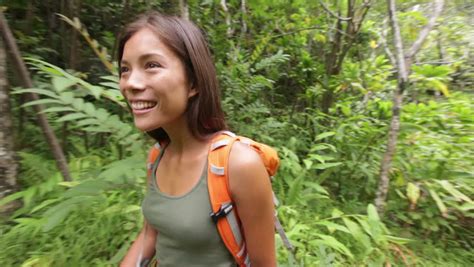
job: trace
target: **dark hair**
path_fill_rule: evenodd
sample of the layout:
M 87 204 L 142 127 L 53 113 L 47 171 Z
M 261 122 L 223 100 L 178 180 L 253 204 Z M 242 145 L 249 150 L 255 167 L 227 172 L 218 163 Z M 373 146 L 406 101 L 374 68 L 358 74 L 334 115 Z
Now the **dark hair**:
M 199 139 L 204 139 L 208 135 L 227 128 L 221 104 L 218 81 L 215 66 L 210 53 L 207 42 L 203 34 L 198 27 L 189 21 L 178 17 L 165 15 L 158 12 L 149 12 L 139 16 L 137 19 L 126 26 L 120 37 L 118 47 L 118 62 L 120 70 L 121 61 L 126 43 L 135 33 L 144 28 L 149 28 L 157 34 L 161 41 L 177 55 L 182 61 L 186 67 L 186 72 L 188 79 L 198 93 L 189 99 L 186 110 L 186 117 L 188 126 L 193 136 Z M 169 139 L 165 131 L 161 127 L 148 132 L 148 134 L 159 141 L 163 141 Z

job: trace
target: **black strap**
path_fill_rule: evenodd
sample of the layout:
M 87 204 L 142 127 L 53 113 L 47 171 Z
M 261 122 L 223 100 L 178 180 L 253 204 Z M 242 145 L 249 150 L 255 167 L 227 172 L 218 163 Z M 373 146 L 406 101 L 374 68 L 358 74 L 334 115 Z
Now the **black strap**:
M 211 212 L 210 215 L 210 216 L 215 224 L 218 220 L 223 217 L 230 213 L 233 208 L 233 204 L 231 203 L 225 203 L 227 204 L 222 204 L 218 211 L 214 213 L 215 212 Z

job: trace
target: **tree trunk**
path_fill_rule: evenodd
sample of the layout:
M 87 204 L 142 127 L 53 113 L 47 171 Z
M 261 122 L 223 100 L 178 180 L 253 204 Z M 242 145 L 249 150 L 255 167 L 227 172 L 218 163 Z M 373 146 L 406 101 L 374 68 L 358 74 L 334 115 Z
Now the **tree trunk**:
M 72 30 L 71 32 L 70 30 L 70 37 L 69 58 L 69 68 L 72 69 L 77 70 L 79 56 L 78 58 L 79 46 L 80 42 L 78 40 L 78 34 L 76 30 Z M 76 17 L 80 18 L 81 1 L 79 0 L 74 0 L 70 2 L 69 6 L 70 16 L 68 16 L 72 18 Z M 62 26 L 65 23 L 61 23 Z
M 227 4 L 226 0 L 221 0 L 220 4 L 225 16 L 225 22 L 227 27 L 227 31 L 226 34 L 228 38 L 231 38 L 233 34 L 233 31 L 231 17 Z
M 69 171 L 66 159 L 57 139 L 54 132 L 48 122 L 46 116 L 42 113 L 43 109 L 42 105 L 35 105 L 33 107 L 36 113 L 39 124 L 56 161 L 57 166 L 65 181 L 71 181 L 71 177 Z M 12 55 L 12 58 L 17 68 L 19 74 L 26 88 L 32 88 L 33 84 L 25 64 L 21 56 L 15 40 L 2 11 L 0 9 L 0 29 L 4 40 Z M 29 96 L 30 100 L 38 100 L 39 98 L 37 94 L 30 94 Z
M 246 21 L 247 17 L 247 11 L 246 0 L 241 0 L 241 37 L 242 39 L 245 35 L 247 31 L 247 25 Z
M 426 26 L 421 30 L 417 39 L 410 48 L 406 55 L 403 48 L 403 43 L 397 18 L 395 0 L 387 0 L 389 17 L 393 35 L 396 58 L 396 66 L 398 82 L 393 97 L 392 117 L 389 130 L 386 150 L 383 157 L 380 170 L 380 175 L 378 187 L 376 194 L 375 204 L 380 215 L 384 212 L 390 179 L 389 174 L 394 154 L 395 154 L 397 141 L 400 128 L 400 115 L 403 99 L 403 93 L 409 85 L 409 75 L 412 63 L 414 58 L 419 51 L 426 38 L 435 25 L 436 21 L 442 10 L 444 4 L 444 0 L 435 0 L 435 9 Z
M 189 20 L 189 12 L 188 1 L 186 0 L 179 0 L 179 5 L 180 9 L 181 17 L 187 20 Z
M 329 51 L 325 56 L 325 62 L 326 76 L 330 77 L 339 75 L 342 69 L 342 64 L 346 55 L 354 43 L 354 41 L 361 28 L 362 24 L 371 5 L 371 0 L 365 0 L 357 7 L 354 0 L 349 0 L 347 3 L 347 12 L 346 17 L 341 17 L 341 12 L 342 8 L 339 8 L 338 12 L 336 13 L 330 10 L 324 3 L 324 1 L 320 1 L 322 8 L 332 17 L 336 18 L 335 30 L 330 43 Z M 325 87 L 326 87 L 321 100 L 321 109 L 323 113 L 328 114 L 330 109 L 335 101 L 334 96 L 334 88 L 331 88 L 327 82 Z M 343 23 L 347 24 L 344 31 Z
M 15 154 L 13 145 L 12 122 L 10 108 L 7 77 L 6 56 L 3 39 L 0 37 L 0 198 L 1 200 L 4 191 L 14 188 L 16 184 L 17 169 L 18 165 L 15 159 Z

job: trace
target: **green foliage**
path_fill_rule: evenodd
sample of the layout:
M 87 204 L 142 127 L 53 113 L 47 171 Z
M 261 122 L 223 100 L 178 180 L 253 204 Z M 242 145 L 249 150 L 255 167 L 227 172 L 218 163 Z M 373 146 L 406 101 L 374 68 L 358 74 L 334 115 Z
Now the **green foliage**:
M 465 8 L 456 1 L 449 2 L 439 27 L 430 34 L 413 67 L 401 117 L 401 129 L 397 151 L 390 173 L 391 180 L 386 213 L 380 216 L 373 205 L 392 107 L 392 91 L 397 82 L 380 35 L 386 15 L 385 2 L 374 1 L 360 34 L 353 38 L 339 74 L 328 75 L 326 61 L 340 30 L 336 30 L 336 19 L 322 8 L 319 1 L 247 1 L 248 14 L 241 14 L 240 3 L 228 1 L 234 35 L 228 36 L 224 16 L 218 1 L 189 1 L 191 17 L 206 30 L 217 65 L 224 107 L 231 130 L 274 146 L 279 151 L 281 166 L 272 186 L 280 201 L 278 213 L 296 250 L 294 259 L 284 250 L 281 239 L 277 239 L 280 266 L 470 266 L 474 261 L 472 254 L 474 235 L 471 227 L 473 219 L 474 105 L 472 95 L 472 48 Z M 145 156 L 149 142 L 133 126 L 117 84 L 107 51 L 115 52 L 117 29 L 134 14 L 151 7 L 167 12 L 176 12 L 179 8 L 167 2 L 83 0 L 78 20 L 62 17 L 69 25 L 53 14 L 47 17 L 53 7 L 46 1 L 34 1 L 31 21 L 21 17 L 29 12 L 25 2 L 5 1 L 19 43 L 29 56 L 27 61 L 35 76 L 35 88 L 14 89 L 15 125 L 23 130 L 17 133 L 21 164 L 20 190 L 0 200 L 0 206 L 18 199 L 23 205 L 8 217 L 0 227 L 0 261 L 3 266 L 117 266 L 143 223 L 139 205 L 145 189 Z M 66 151 L 73 181 L 64 183 L 37 128 L 31 121 L 30 106 L 42 104 L 44 111 Z M 427 20 L 428 3 L 410 0 L 399 2 L 403 39 L 411 43 Z M 70 24 L 74 27 L 92 49 L 80 49 L 76 70 L 66 69 L 73 49 Z M 322 1 L 336 14 L 347 16 L 348 1 Z M 323 114 L 320 105 L 323 94 L 328 88 L 334 92 L 334 104 Z M 25 103 L 19 98 L 28 93 L 38 93 L 40 100 Z M 241 21 L 247 22 L 248 32 L 242 32 Z M 343 34 L 348 24 L 343 22 L 341 27 Z M 54 10 L 65 15 L 66 10 Z

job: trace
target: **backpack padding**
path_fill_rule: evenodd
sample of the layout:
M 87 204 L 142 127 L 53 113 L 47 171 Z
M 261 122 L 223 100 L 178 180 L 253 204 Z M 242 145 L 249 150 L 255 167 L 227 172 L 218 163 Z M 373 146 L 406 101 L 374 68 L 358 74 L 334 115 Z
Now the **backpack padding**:
M 228 168 L 228 164 L 229 154 L 233 144 L 238 138 L 222 134 L 214 138 L 208 154 L 208 182 L 209 196 L 213 213 L 215 214 L 228 205 L 232 205 L 233 203 L 229 189 Z M 243 236 L 240 222 L 236 208 L 232 208 L 226 216 L 221 218 L 216 221 L 217 228 L 223 242 L 236 261 L 241 266 L 248 266 L 250 262 L 245 246 L 245 242 Z

